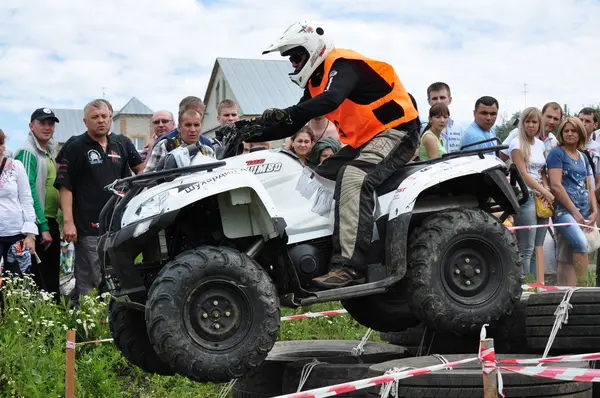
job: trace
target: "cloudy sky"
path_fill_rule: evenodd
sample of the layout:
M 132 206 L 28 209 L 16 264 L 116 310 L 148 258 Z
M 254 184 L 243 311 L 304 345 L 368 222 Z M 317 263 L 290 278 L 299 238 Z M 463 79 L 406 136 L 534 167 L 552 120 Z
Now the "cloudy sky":
M 599 104 L 600 82 L 596 72 L 600 62 L 598 47 L 600 35 L 600 3 L 596 0 L 418 0 L 394 0 L 360 1 L 345 0 L 272 2 L 257 0 L 202 1 L 192 0 L 107 0 L 101 1 L 61 0 L 0 0 L 0 126 L 9 136 L 8 147 L 15 150 L 26 135 L 30 113 L 37 107 L 80 108 L 89 100 L 103 95 L 119 109 L 134 95 L 154 110 L 164 108 L 174 110 L 182 97 L 193 94 L 203 97 L 216 57 L 273 59 L 279 55 L 262 56 L 261 52 L 292 23 L 301 19 L 318 20 L 335 38 L 337 47 L 351 48 L 368 56 L 385 60 L 393 65 L 407 89 L 415 95 L 422 112 L 427 110 L 425 89 L 431 82 L 441 80 L 450 83 L 453 92 L 452 117 L 459 120 L 471 121 L 474 100 L 483 95 L 493 95 L 500 101 L 500 115 L 508 116 L 525 105 L 524 86 L 527 82 L 527 105 L 540 106 L 551 99 L 576 110 L 585 104 Z

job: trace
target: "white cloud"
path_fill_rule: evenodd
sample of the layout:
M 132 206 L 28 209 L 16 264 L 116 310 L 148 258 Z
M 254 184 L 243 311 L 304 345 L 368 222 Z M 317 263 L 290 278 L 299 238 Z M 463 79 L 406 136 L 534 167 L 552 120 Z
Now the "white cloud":
M 374 2 L 331 0 L 325 2 L 293 0 L 276 4 L 257 0 L 218 2 L 207 5 L 191 0 L 150 1 L 134 0 L 107 0 L 99 3 L 70 0 L 41 1 L 3 0 L 0 4 L 0 44 L 0 80 L 0 112 L 28 112 L 40 105 L 81 108 L 90 99 L 101 96 L 104 86 L 108 97 L 118 109 L 133 95 L 154 109 L 175 109 L 182 96 L 194 94 L 203 97 L 215 57 L 274 58 L 278 55 L 261 56 L 262 50 L 282 33 L 287 26 L 298 19 L 318 19 L 334 34 L 339 47 L 352 48 L 368 56 L 388 61 L 395 66 L 404 85 L 416 96 L 422 113 L 427 113 L 425 90 L 432 81 L 443 80 L 452 86 L 454 101 L 451 110 L 455 118 L 470 120 L 475 99 L 483 95 L 493 95 L 500 101 L 500 112 L 508 115 L 523 106 L 523 83 L 528 83 L 528 105 L 540 106 L 552 99 L 575 109 L 585 104 L 596 103 L 600 85 L 595 75 L 600 56 L 596 49 L 600 28 L 594 19 L 600 12 L 600 6 L 596 1 L 558 0 L 505 1 L 471 0 L 452 2 L 440 0 L 381 0 Z

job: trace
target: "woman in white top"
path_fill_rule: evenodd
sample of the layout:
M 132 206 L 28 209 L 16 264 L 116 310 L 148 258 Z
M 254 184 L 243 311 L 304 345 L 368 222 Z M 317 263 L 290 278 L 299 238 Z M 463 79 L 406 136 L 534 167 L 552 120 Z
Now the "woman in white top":
M 520 212 L 515 218 L 515 225 L 519 226 L 528 225 L 543 225 L 548 224 L 548 218 L 542 219 L 537 217 L 535 202 L 536 195 L 546 204 L 552 204 L 555 198 L 550 191 L 545 165 L 546 161 L 544 143 L 536 137 L 543 129 L 541 112 L 537 108 L 531 107 L 524 110 L 520 120 L 518 137 L 512 140 L 509 146 L 509 157 L 518 168 L 529 190 L 530 196 L 528 201 L 520 207 Z M 546 227 L 541 228 L 516 230 L 516 233 L 520 250 L 523 256 L 523 270 L 525 274 L 531 273 L 537 279 L 536 267 L 531 267 L 531 259 L 535 247 L 543 247 L 546 231 Z
M 0 256 L 4 261 L 4 272 L 9 271 L 14 274 L 21 274 L 18 262 L 8 260 L 7 253 L 16 242 L 22 241 L 21 247 L 25 252 L 27 248 L 32 256 L 35 252 L 35 237 L 38 233 L 38 228 L 35 222 L 36 218 L 33 206 L 33 202 L 27 174 L 23 165 L 20 161 L 5 157 L 6 149 L 5 145 L 6 135 L 0 129 L 0 248 Z

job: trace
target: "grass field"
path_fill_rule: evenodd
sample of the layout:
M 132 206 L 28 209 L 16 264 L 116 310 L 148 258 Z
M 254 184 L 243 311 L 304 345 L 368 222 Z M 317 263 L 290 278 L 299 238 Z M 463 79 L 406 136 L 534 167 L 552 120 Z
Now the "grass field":
M 3 289 L 5 304 L 5 316 L 0 319 L 0 397 L 64 397 L 65 357 L 65 338 L 67 329 L 77 329 L 77 342 L 111 337 L 107 323 L 107 301 L 95 296 L 83 298 L 80 313 L 69 310 L 66 303 L 56 305 L 48 294 L 36 292 L 31 280 L 26 279 L 6 283 Z M 223 386 L 219 385 L 195 383 L 181 376 L 170 377 L 150 375 L 129 364 L 111 342 L 81 346 L 77 347 L 76 366 L 76 397 L 178 397 L 196 397 L 217 398 Z M 359 340 L 367 330 L 345 314 L 337 316 L 282 322 L 278 340 L 340 339 Z M 311 306 L 310 311 L 315 312 L 342 308 L 339 302 Z M 300 314 L 302 310 L 282 309 L 282 315 Z M 379 339 L 375 333 L 371 339 Z

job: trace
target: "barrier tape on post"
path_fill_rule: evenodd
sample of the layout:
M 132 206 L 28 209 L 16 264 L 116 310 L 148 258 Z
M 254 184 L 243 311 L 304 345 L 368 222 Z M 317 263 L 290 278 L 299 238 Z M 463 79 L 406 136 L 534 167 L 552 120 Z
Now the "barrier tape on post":
M 69 349 L 74 350 L 76 347 L 76 343 L 71 341 L 66 341 L 66 348 Z
M 520 359 L 516 359 L 498 360 L 496 363 L 506 365 L 516 365 L 539 364 L 549 363 L 566 362 L 574 362 L 585 361 L 600 360 L 600 352 L 595 353 L 587 354 L 580 354 L 564 356 L 559 356 L 543 358 Z
M 276 398 L 321 398 L 333 396 L 393 382 L 399 380 L 434 372 L 439 370 L 446 369 L 463 364 L 477 361 L 478 357 L 474 357 L 452 362 L 444 363 L 423 368 L 413 369 L 406 371 L 363 379 L 352 382 L 338 384 L 326 387 L 319 388 L 307 391 L 277 396 Z
M 529 376 L 542 377 L 556 380 L 582 382 L 600 382 L 600 369 L 574 368 L 550 367 L 534 366 L 536 367 L 508 366 L 501 366 L 500 369 L 504 370 Z

